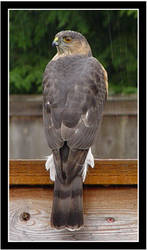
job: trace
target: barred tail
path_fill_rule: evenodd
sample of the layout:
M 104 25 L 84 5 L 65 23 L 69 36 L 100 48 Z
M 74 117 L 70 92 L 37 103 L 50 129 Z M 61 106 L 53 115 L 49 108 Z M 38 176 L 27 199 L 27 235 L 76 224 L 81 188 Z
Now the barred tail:
M 78 176 L 75 177 L 70 184 L 62 184 L 58 178 L 56 175 L 56 177 L 54 187 L 54 196 L 52 209 L 51 222 L 51 226 L 57 229 L 62 229 L 66 228 L 69 230 L 78 230 L 83 224 L 83 186 L 82 177 Z

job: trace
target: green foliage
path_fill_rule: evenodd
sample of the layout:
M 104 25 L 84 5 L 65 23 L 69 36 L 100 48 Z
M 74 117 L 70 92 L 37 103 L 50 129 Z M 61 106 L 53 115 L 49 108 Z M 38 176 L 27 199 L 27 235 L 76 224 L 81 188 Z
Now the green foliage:
M 111 93 L 133 93 L 136 91 L 137 81 L 137 10 L 10 10 L 10 17 L 9 22 L 10 26 L 10 94 L 31 94 L 42 93 L 42 76 L 46 65 L 56 52 L 55 48 L 51 47 L 52 40 L 58 31 L 70 29 L 80 32 L 85 35 L 92 49 L 94 55 L 104 66 L 108 72 L 109 82 L 109 88 Z
M 129 86 L 115 85 L 111 84 L 111 88 L 109 90 L 109 95 L 119 94 L 121 93 L 122 95 L 137 94 L 137 89 L 138 88 Z

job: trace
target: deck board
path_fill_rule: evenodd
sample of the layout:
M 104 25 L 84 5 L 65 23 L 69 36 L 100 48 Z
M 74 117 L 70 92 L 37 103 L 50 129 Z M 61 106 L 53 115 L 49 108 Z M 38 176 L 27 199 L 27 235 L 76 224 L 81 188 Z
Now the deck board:
M 88 169 L 88 173 L 85 182 L 85 184 L 93 185 L 98 184 L 108 185 L 115 184 L 124 184 L 128 185 L 137 184 L 138 179 L 137 176 L 137 159 L 115 159 L 117 160 L 111 159 L 106 160 L 104 159 L 95 159 L 95 167 L 92 169 L 90 166 Z M 13 185 L 24 185 L 22 184 L 31 185 L 40 185 L 53 184 L 49 177 L 49 172 L 45 170 L 45 160 L 10 160 L 9 169 L 10 176 L 9 183 Z
M 119 187 L 100 187 L 84 186 L 83 200 L 84 202 L 84 221 L 85 223 L 84 228 L 77 232 L 70 232 L 66 230 L 60 231 L 55 230 L 50 227 L 50 219 L 52 202 L 53 192 L 53 188 L 50 186 L 46 187 L 10 187 L 9 218 L 9 241 L 35 241 L 33 242 L 40 241 L 55 242 L 62 241 L 99 241 L 97 242 L 106 241 L 137 241 L 137 188 L 131 186 Z M 22 220 L 21 216 L 24 212 L 30 214 L 30 219 L 27 221 Z

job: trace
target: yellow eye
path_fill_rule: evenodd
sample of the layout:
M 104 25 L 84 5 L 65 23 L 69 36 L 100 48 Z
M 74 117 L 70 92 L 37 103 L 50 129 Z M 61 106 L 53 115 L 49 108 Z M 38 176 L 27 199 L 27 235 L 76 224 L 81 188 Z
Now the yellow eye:
M 63 37 L 64 41 L 67 42 L 71 42 L 72 40 L 72 38 L 70 37 Z

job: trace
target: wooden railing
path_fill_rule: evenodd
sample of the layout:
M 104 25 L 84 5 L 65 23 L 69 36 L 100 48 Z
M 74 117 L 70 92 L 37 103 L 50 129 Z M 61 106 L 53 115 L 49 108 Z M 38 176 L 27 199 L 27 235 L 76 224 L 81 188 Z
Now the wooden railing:
M 89 167 L 87 176 L 84 183 L 90 185 L 84 185 L 83 192 L 84 227 L 80 231 L 70 232 L 66 230 L 60 231 L 52 229 L 50 223 L 53 195 L 53 186 L 51 181 L 49 178 L 49 172 L 45 170 L 45 160 L 10 160 L 9 165 L 9 182 L 10 186 L 9 193 L 9 241 L 17 242 L 22 241 L 28 241 L 55 242 L 60 241 L 66 243 L 72 241 L 71 244 L 78 241 L 109 242 L 111 241 L 118 242 L 128 241 L 129 242 L 138 240 L 138 221 L 137 217 L 138 213 L 138 207 L 137 203 L 138 195 L 138 188 L 137 190 L 138 179 L 137 160 L 111 160 L 101 160 L 95 159 L 95 165 L 94 169 Z
M 92 169 L 90 166 L 88 169 L 88 173 L 86 179 L 84 183 L 87 184 L 94 184 L 92 185 L 99 184 L 107 185 L 114 184 L 123 184 L 128 185 L 137 184 L 137 161 L 136 159 L 132 160 L 126 159 L 117 159 L 101 160 L 95 159 L 95 167 Z M 50 180 L 49 176 L 49 172 L 45 170 L 45 160 L 10 160 L 9 168 L 10 184 L 14 184 L 18 185 L 23 184 L 33 185 L 37 185 L 41 184 L 42 185 L 50 184 L 54 183 Z

